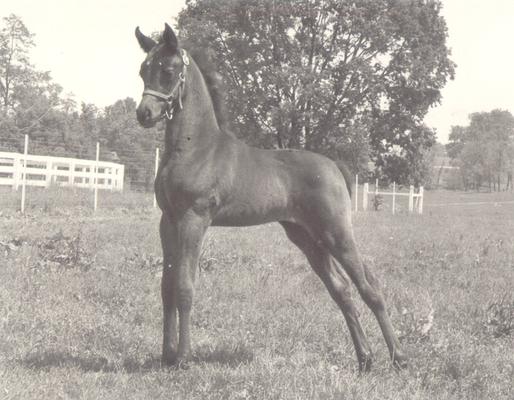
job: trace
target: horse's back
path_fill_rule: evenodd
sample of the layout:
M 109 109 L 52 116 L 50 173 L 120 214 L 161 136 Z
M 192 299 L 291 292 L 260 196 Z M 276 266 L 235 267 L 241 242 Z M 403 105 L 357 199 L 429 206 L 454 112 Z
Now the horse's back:
M 322 214 L 341 214 L 342 210 L 350 208 L 349 196 L 344 177 L 334 162 L 319 154 L 301 150 L 266 150 L 253 148 L 236 141 L 228 141 L 221 155 L 221 162 L 226 165 L 224 178 L 221 182 L 221 201 L 219 213 L 214 222 L 219 225 L 236 225 L 256 224 L 274 221 L 297 221 L 305 216 L 316 217 L 323 208 Z

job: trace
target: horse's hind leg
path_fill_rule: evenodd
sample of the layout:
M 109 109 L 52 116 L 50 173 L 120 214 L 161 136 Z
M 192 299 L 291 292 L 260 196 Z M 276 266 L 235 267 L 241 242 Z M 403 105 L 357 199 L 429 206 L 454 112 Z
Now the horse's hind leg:
M 311 266 L 324 283 L 334 301 L 337 303 L 343 314 L 347 323 L 355 348 L 360 370 L 369 370 L 372 360 L 371 349 L 365 334 L 358 319 L 358 313 L 352 298 L 349 281 L 345 273 L 337 266 L 335 261 L 329 253 L 327 249 L 317 244 L 305 229 L 299 225 L 287 222 L 281 222 L 289 239 L 305 254 L 308 259 Z
M 352 228 L 349 222 L 346 227 L 333 221 L 341 220 L 338 218 L 332 218 L 327 226 L 320 233 L 324 244 L 330 251 L 334 258 L 338 261 L 355 284 L 360 294 L 364 301 L 373 312 L 379 324 L 390 353 L 391 358 L 395 366 L 400 367 L 405 367 L 407 363 L 407 358 L 402 349 L 398 339 L 395 333 L 386 309 L 386 305 L 381 291 L 379 282 L 368 268 L 362 261 L 354 240 Z

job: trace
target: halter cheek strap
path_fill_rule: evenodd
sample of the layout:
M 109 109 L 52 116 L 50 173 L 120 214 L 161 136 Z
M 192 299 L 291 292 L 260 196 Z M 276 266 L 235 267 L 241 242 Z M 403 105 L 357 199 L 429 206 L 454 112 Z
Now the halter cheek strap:
M 147 89 L 143 90 L 143 95 L 150 95 L 155 97 L 166 102 L 167 106 L 163 116 L 170 120 L 173 118 L 173 104 L 175 100 L 179 100 L 178 101 L 179 106 L 181 110 L 183 108 L 182 99 L 183 91 L 185 83 L 186 68 L 189 64 L 189 59 L 185 50 L 181 48 L 181 53 L 183 64 L 182 70 L 179 74 L 177 83 L 174 86 L 171 91 L 167 94 L 155 90 Z

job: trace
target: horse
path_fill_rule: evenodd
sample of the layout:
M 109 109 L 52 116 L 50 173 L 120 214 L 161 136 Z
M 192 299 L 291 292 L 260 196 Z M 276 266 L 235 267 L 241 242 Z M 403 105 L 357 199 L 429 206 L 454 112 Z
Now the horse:
M 359 321 L 359 316 L 351 294 L 351 281 L 355 284 L 359 294 L 376 317 L 386 343 L 394 366 L 401 368 L 407 366 L 407 358 L 393 329 L 379 283 L 368 266 L 363 263 L 356 245 L 352 227 L 350 185 L 334 162 L 324 156 L 304 150 L 267 150 L 248 146 L 219 123 L 221 119 L 200 67 L 181 46 L 173 29 L 167 23 L 159 41 L 146 36 L 137 27 L 135 32 L 138 43 L 147 56 L 141 64 L 140 75 L 144 83 L 144 90 L 136 112 L 138 122 L 145 128 L 153 127 L 158 121 L 165 120 L 165 147 L 155 180 L 155 196 L 162 213 L 159 228 L 163 257 L 161 291 L 163 314 L 162 365 L 181 365 L 191 359 L 190 319 L 193 301 L 195 275 L 205 233 L 209 226 L 248 226 L 273 222 L 281 223 L 289 240 L 300 249 L 342 312 L 350 332 L 360 371 L 369 371 L 373 358 L 371 347 Z

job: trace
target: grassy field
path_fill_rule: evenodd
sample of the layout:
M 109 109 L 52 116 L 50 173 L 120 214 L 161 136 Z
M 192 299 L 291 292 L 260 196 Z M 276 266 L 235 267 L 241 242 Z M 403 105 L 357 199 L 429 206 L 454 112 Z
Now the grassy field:
M 161 337 L 160 278 L 160 246 L 157 233 L 158 213 L 150 208 L 151 196 L 146 197 L 142 208 L 134 198 L 120 209 L 101 210 L 94 216 L 87 205 L 63 209 L 50 199 L 44 206 L 29 207 L 25 217 L 6 206 L 0 218 L 0 399 L 510 399 L 514 399 L 514 207 L 512 194 L 465 194 L 446 192 L 428 192 L 423 216 L 408 216 L 402 210 L 394 217 L 386 210 L 354 214 L 355 233 L 364 258 L 382 280 L 393 323 L 412 360 L 408 369 L 397 373 L 390 365 L 387 350 L 375 321 L 359 299 L 361 319 L 377 357 L 371 373 L 359 375 L 353 347 L 342 316 L 299 252 L 290 244 L 277 224 L 242 229 L 212 228 L 208 234 L 197 279 L 193 323 L 193 345 L 196 359 L 187 370 L 162 368 L 159 361 Z M 498 202 L 492 205 L 444 206 L 440 204 L 463 202 Z

